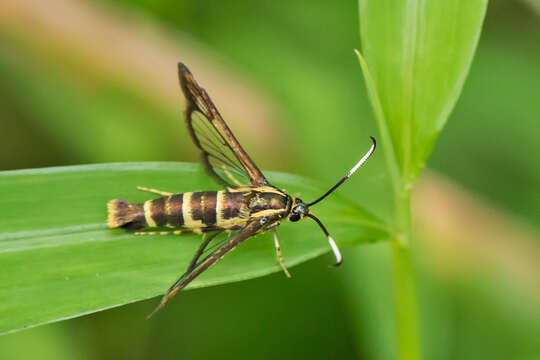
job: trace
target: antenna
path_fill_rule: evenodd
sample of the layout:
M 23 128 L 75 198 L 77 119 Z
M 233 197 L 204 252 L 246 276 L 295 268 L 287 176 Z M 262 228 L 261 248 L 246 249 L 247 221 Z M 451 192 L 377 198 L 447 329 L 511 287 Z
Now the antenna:
M 342 256 L 340 251 L 337 245 L 334 240 L 329 234 L 327 230 L 320 220 L 318 218 L 311 214 L 306 214 L 306 216 L 311 218 L 315 221 L 316 221 L 323 231 L 327 237 L 333 252 L 336 258 L 336 262 L 333 266 L 337 266 L 341 265 L 342 261 Z
M 371 156 L 374 151 L 376 147 L 376 141 L 374 137 L 370 136 L 372 142 L 372 146 L 368 151 L 352 169 L 336 184 L 331 188 L 323 195 L 316 200 L 306 205 L 309 207 L 319 202 L 325 198 L 335 190 L 342 184 L 358 170 L 367 160 Z M 322 226 L 320 222 L 318 223 Z

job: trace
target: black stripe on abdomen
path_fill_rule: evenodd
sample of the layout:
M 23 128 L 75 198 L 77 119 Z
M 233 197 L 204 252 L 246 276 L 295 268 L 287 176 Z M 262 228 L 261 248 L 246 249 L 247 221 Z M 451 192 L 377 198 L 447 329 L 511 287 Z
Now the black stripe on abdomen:
M 223 202 L 221 205 L 221 209 L 222 219 L 227 220 L 238 217 L 240 214 L 240 210 L 241 210 L 244 198 L 244 192 L 225 192 L 223 196 Z
M 167 198 L 164 197 L 152 200 L 151 199 L 150 215 L 156 226 L 165 226 L 167 222 L 167 218 L 165 212 L 165 205 L 166 199 Z
M 147 226 L 154 227 L 168 226 L 173 227 L 180 227 L 184 224 L 184 220 L 182 207 L 184 194 L 175 194 L 175 195 L 163 197 L 145 202 L 144 208 L 144 212 L 147 222 Z
M 190 205 L 190 210 L 192 219 L 197 221 L 201 221 L 205 226 L 214 226 L 216 223 L 216 215 L 217 195 L 217 191 L 207 191 L 203 192 L 196 192 L 192 193 Z
M 181 227 L 184 223 L 184 219 L 182 210 L 183 200 L 183 194 L 176 194 L 166 198 L 166 204 L 165 208 L 166 212 L 166 224 L 172 227 Z
M 208 226 L 212 226 L 216 224 L 217 216 L 216 208 L 217 204 L 217 191 L 210 191 L 204 192 L 203 199 L 203 223 Z

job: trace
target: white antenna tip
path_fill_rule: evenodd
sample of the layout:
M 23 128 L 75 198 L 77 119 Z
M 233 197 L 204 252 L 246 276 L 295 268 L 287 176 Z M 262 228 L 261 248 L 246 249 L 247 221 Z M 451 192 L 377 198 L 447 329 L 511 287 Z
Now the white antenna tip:
M 338 247 L 333 238 L 329 235 L 328 236 L 328 240 L 334 254 L 336 258 L 336 264 L 334 264 L 334 266 L 338 266 L 341 265 L 342 261 L 342 256 L 340 251 Z

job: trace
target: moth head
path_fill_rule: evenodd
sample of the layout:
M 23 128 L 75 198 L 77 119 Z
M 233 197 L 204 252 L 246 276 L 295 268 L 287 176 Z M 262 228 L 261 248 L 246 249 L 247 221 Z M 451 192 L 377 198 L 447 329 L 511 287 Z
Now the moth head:
M 289 216 L 289 221 L 294 222 L 298 221 L 310 213 L 308 206 L 301 200 L 302 199 L 296 198 L 294 201 L 293 206 L 291 212 Z

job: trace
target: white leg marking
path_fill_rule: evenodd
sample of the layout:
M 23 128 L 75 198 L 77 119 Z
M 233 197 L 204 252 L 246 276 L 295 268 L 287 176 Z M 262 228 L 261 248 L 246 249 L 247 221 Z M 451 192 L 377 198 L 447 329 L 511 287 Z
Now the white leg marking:
M 291 275 L 284 264 L 279 242 L 278 239 L 277 232 L 274 228 L 273 234 L 274 238 L 274 242 L 276 250 L 276 254 L 279 262 L 285 274 L 288 278 L 291 278 Z
M 169 196 L 173 195 L 173 193 L 162 191 L 156 189 L 139 186 L 137 186 L 137 188 L 138 190 L 150 192 L 158 194 L 164 196 Z

